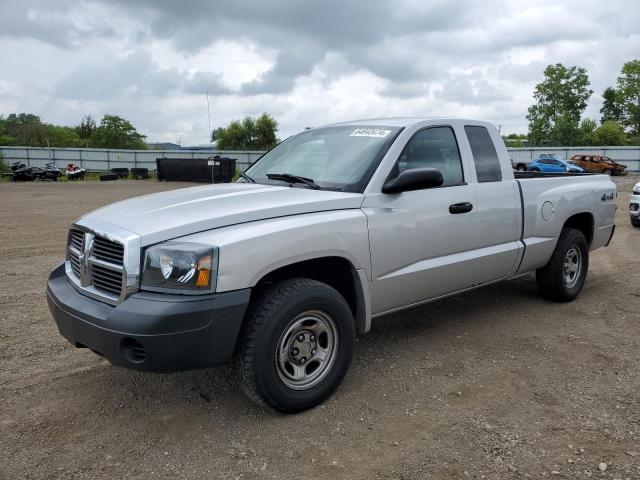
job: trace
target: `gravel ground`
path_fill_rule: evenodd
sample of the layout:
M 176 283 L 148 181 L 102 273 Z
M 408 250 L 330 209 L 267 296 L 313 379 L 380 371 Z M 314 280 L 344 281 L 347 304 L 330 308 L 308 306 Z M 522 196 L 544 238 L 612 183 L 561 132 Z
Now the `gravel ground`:
M 341 388 L 322 406 L 299 415 L 285 416 L 256 407 L 239 392 L 230 367 L 175 374 L 145 374 L 115 368 L 86 349 L 75 349 L 60 336 L 48 312 L 44 295 L 46 276 L 63 255 L 68 224 L 83 213 L 119 199 L 186 185 L 148 182 L 0 184 L 0 366 L 0 478 L 195 478 L 280 478 L 436 479 L 583 478 L 640 479 L 640 230 L 630 227 L 626 201 L 636 177 L 616 178 L 619 191 L 616 235 L 610 247 L 593 253 L 586 288 L 574 303 L 554 304 L 537 297 L 534 276 L 523 277 L 381 319 L 357 342 L 353 366 Z

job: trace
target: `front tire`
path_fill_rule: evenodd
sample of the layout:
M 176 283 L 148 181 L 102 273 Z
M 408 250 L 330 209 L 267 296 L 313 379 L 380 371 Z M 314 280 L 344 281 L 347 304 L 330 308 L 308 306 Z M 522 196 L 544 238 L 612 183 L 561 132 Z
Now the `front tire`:
M 331 395 L 341 383 L 350 366 L 355 338 L 355 325 L 352 313 L 346 301 L 335 289 L 319 281 L 303 278 L 295 278 L 282 281 L 260 292 L 250 308 L 236 358 L 236 363 L 243 391 L 254 401 L 285 413 L 295 413 L 314 407 Z
M 536 271 L 536 279 L 539 293 L 546 299 L 559 302 L 566 302 L 574 300 L 582 289 L 587 275 L 589 259 L 589 249 L 585 236 L 581 231 L 571 228 L 563 228 L 551 258 L 547 264 Z

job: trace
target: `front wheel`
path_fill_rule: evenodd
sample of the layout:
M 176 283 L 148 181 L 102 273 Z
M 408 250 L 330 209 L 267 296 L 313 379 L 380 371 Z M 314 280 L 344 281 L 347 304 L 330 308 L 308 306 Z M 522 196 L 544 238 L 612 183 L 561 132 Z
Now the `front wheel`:
M 237 353 L 236 363 L 242 388 L 252 400 L 284 413 L 295 413 L 314 407 L 330 396 L 340 384 L 350 366 L 355 336 L 355 328 L 353 315 L 346 301 L 335 289 L 321 282 L 304 278 L 295 278 L 282 281 L 262 291 L 252 303 Z
M 563 228 L 551 258 L 547 264 L 536 271 L 536 279 L 539 292 L 545 299 L 561 302 L 566 302 L 574 300 L 582 289 L 587 275 L 589 259 L 589 251 L 587 242 L 583 233 L 577 229 L 569 228 Z

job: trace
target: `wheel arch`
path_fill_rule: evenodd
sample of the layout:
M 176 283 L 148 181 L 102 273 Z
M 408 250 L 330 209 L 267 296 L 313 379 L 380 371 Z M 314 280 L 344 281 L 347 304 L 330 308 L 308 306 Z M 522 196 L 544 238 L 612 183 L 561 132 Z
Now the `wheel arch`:
M 588 212 L 583 212 L 574 214 L 567 218 L 563 225 L 563 229 L 566 228 L 573 228 L 578 230 L 582 232 L 587 240 L 587 244 L 590 246 L 593 240 L 594 234 L 594 217 L 592 213 Z
M 303 260 L 280 266 L 265 274 L 258 280 L 253 288 L 254 293 L 258 291 L 263 287 L 288 278 L 300 277 L 313 279 L 327 284 L 339 292 L 345 299 L 353 314 L 357 333 L 366 333 L 370 328 L 371 316 L 368 279 L 364 270 L 355 268 L 352 262 L 347 258 L 339 256 L 324 256 Z

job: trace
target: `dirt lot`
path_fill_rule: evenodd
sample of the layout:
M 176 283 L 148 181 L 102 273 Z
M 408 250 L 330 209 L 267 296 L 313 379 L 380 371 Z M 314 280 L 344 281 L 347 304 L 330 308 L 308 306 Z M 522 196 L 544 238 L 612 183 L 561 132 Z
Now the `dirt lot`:
M 47 309 L 44 295 L 46 275 L 63 256 L 67 227 L 78 215 L 118 199 L 185 185 L 145 182 L 54 184 L 0 184 L 0 478 L 362 478 L 433 479 L 574 478 L 640 479 L 640 231 L 629 226 L 626 200 L 636 177 L 616 179 L 619 187 L 617 230 L 611 247 L 594 252 L 586 286 L 577 302 L 556 305 L 537 297 L 533 275 L 377 320 L 371 333 L 358 341 L 353 366 L 340 390 L 320 408 L 295 416 L 284 416 L 255 407 L 240 392 L 229 367 L 169 375 L 141 374 L 113 367 L 87 350 L 74 349 L 59 335 Z M 604 474 L 598 469 L 601 462 L 608 464 Z

